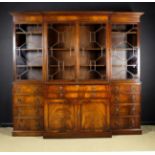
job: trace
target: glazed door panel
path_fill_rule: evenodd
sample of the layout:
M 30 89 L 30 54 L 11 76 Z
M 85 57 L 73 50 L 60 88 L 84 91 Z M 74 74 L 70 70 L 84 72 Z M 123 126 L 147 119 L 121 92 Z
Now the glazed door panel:
M 57 102 L 47 101 L 48 103 L 48 130 L 51 130 L 53 132 L 64 132 L 73 130 L 75 126 L 75 109 L 74 105 L 69 103 L 63 102 Z
M 42 80 L 43 78 L 43 43 L 42 45 L 43 39 L 42 24 L 16 24 L 15 27 L 15 57 L 16 61 L 15 66 L 15 79 L 18 80 Z
M 80 72 L 79 76 L 79 80 L 105 80 L 107 79 L 106 72 L 106 24 L 102 23 L 80 23 L 80 38 L 79 57 L 80 64 L 79 68 Z
M 111 56 L 112 62 L 112 79 L 115 80 L 132 80 L 139 79 L 139 54 L 138 35 L 138 25 L 136 24 L 112 24 L 111 35 L 111 40 L 112 44 L 111 48 L 111 52 L 112 58 Z
M 75 40 L 76 36 L 75 31 L 75 24 L 71 23 L 52 23 L 48 24 L 48 79 L 53 81 L 60 80 L 71 81 L 75 80 L 76 62 L 75 47 Z
M 109 105 L 108 100 L 86 100 L 88 101 L 84 101 L 80 106 L 80 130 L 83 131 L 107 131 L 109 128 Z

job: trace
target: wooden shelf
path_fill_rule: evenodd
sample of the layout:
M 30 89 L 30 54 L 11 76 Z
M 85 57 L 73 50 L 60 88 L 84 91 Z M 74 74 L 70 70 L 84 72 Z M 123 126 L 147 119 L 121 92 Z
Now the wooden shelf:
M 26 51 L 42 51 L 42 48 L 36 48 L 30 49 L 24 48 L 18 49 L 18 48 L 15 50 Z
M 31 67 L 38 68 L 39 67 L 43 67 L 40 65 L 15 65 L 20 68 Z
M 112 31 L 112 34 L 137 34 L 137 32 L 125 32 L 121 31 L 123 32 L 119 31 Z
M 66 65 L 68 66 L 63 66 L 66 67 L 75 67 L 75 65 Z M 49 65 L 49 67 L 58 67 L 58 65 Z
M 42 32 L 16 32 L 16 34 L 31 35 L 42 35 Z
M 80 67 L 89 67 L 94 66 L 94 65 L 80 65 Z M 95 65 L 97 67 L 105 67 L 107 65 Z
M 130 51 L 134 50 L 138 50 L 138 48 L 112 48 L 112 51 L 119 51 L 117 52 L 122 51 L 123 51 L 132 50 Z
M 112 67 L 125 67 L 123 66 L 130 67 L 136 67 L 138 65 L 112 65 Z
M 80 49 L 81 52 L 86 51 L 101 51 L 101 48 L 83 48 L 85 49 Z M 104 48 L 103 51 L 105 50 Z
M 49 49 L 49 51 L 66 51 L 71 52 L 69 51 L 74 51 L 74 49 L 64 48 L 52 48 L 54 49 Z

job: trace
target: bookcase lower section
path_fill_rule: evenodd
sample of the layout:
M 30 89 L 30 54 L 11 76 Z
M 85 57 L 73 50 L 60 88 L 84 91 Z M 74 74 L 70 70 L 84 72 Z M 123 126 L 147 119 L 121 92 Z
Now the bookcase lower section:
M 143 132 L 140 128 L 140 87 L 141 87 L 139 83 L 118 83 L 94 84 L 63 84 L 65 85 L 59 84 L 27 83 L 14 83 L 13 88 L 13 116 L 14 126 L 12 136 L 42 136 L 45 138 L 71 138 L 94 137 L 112 137 L 112 135 L 136 134 L 140 134 Z

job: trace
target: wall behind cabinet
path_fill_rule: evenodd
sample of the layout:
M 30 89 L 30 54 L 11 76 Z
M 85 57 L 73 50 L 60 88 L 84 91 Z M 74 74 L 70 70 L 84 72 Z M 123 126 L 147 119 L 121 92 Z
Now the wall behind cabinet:
M 155 23 L 154 19 L 155 13 L 155 3 L 0 3 L 0 125 L 11 125 L 12 119 L 12 107 L 11 102 L 12 98 L 11 93 L 11 85 L 13 80 L 12 59 L 12 20 L 11 16 L 8 12 L 17 11 L 49 11 L 60 10 L 65 11 L 69 10 L 73 11 L 77 10 L 90 11 L 94 10 L 99 11 L 141 11 L 146 13 L 142 18 L 141 27 L 141 69 L 142 91 L 142 124 L 155 124 L 155 111 L 154 113 L 155 105 L 155 49 L 155 45 L 154 41 L 155 35 Z

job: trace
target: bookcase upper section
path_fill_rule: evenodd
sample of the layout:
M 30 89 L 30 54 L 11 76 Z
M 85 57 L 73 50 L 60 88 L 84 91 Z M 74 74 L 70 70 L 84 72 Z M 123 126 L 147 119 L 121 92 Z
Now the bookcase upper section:
M 12 13 L 14 24 L 13 36 L 14 54 L 14 76 L 15 80 L 26 80 L 53 81 L 88 82 L 90 81 L 97 82 L 113 80 L 140 80 L 140 52 L 139 29 L 140 17 L 144 14 L 140 12 L 91 12 L 28 12 L 18 13 L 16 12 Z

